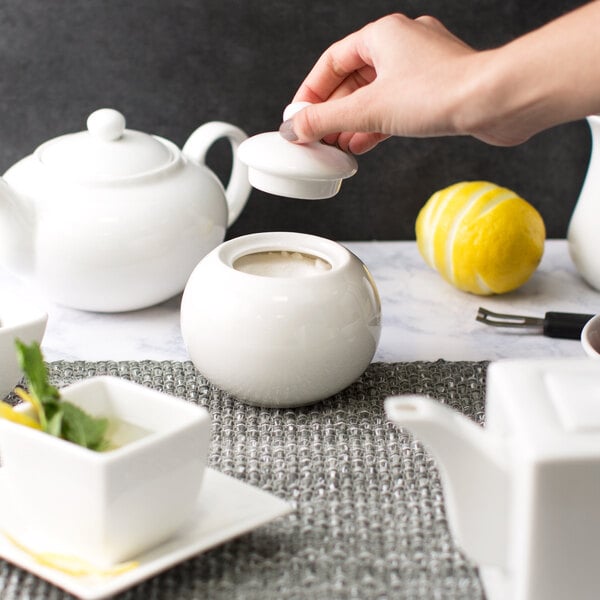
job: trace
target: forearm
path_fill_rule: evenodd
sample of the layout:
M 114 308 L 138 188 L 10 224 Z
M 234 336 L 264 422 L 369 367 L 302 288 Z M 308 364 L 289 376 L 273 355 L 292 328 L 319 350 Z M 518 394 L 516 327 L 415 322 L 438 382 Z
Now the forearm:
M 459 133 L 468 133 L 486 141 L 503 145 L 517 143 L 548 127 L 600 112 L 600 1 L 596 0 L 548 24 L 497 49 L 479 53 L 473 57 L 470 67 L 472 76 L 464 86 L 460 110 L 456 110 L 456 128 Z

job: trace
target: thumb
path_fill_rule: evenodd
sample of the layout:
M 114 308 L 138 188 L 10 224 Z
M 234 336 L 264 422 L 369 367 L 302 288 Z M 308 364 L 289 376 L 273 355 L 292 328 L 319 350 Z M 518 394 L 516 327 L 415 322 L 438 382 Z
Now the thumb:
M 308 106 L 297 113 L 290 119 L 282 124 L 279 131 L 285 139 L 302 143 L 320 140 L 329 134 L 343 132 L 381 132 L 377 124 L 376 112 L 372 110 L 372 91 L 362 88 L 344 97 L 330 100 Z

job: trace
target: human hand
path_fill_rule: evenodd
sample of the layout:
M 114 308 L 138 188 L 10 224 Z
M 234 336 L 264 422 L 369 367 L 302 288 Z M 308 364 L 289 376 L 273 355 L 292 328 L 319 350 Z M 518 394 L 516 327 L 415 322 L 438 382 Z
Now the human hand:
M 294 100 L 314 103 L 281 125 L 280 133 L 291 141 L 308 142 L 320 139 L 356 154 L 364 153 L 391 135 L 422 137 L 448 135 L 470 135 L 487 143 L 505 146 L 516 145 L 548 127 L 600 113 L 600 62 L 592 59 L 600 52 L 597 24 L 600 18 L 600 0 L 596 0 L 568 13 L 540 28 L 494 50 L 476 51 L 449 32 L 440 22 L 429 16 L 413 20 L 401 14 L 390 15 L 372 23 L 334 44 L 321 56 L 296 93 Z
M 470 61 L 477 53 L 447 30 L 440 22 L 431 17 L 421 17 L 414 20 L 400 14 L 394 14 L 374 22 L 334 44 L 321 56 L 298 90 L 293 101 L 307 101 L 315 104 L 303 110 L 282 125 L 281 134 L 292 141 L 307 142 L 320 139 L 356 154 L 364 153 L 391 135 L 417 136 L 448 135 L 459 133 L 452 108 L 460 102 L 460 89 L 466 70 L 472 69 Z

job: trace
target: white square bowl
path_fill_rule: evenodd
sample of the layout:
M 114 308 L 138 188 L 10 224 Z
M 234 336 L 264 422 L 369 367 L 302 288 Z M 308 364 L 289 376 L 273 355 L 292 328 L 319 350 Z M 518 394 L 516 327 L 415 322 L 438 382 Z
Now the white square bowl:
M 19 339 L 28 344 L 34 341 L 41 343 L 45 331 L 47 320 L 47 313 L 24 295 L 11 293 L 7 295 L 0 292 L 0 400 L 8 395 L 21 379 L 22 375 L 16 353 L 15 340 Z
M 128 423 L 149 431 L 147 435 L 108 452 L 96 452 L 39 431 L 0 419 L 0 451 L 14 517 L 9 533 L 19 542 L 35 551 L 52 552 L 84 559 L 98 566 L 109 566 L 131 558 L 169 538 L 194 512 L 204 472 L 210 434 L 210 420 L 206 410 L 188 402 L 115 377 L 96 377 L 62 388 L 61 395 L 90 414 Z

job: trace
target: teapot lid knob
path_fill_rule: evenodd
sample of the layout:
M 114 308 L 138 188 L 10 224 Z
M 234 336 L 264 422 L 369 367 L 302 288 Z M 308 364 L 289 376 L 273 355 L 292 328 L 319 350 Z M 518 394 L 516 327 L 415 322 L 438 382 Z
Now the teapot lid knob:
M 312 104 L 311 102 L 295 102 L 287 105 L 283 113 L 283 121 L 286 121 L 290 119 L 298 112 L 303 109 Z
M 95 111 L 87 118 L 87 128 L 89 132 L 93 137 L 103 141 L 115 141 L 122 137 L 125 129 L 125 117 L 117 110 L 107 108 L 103 108 Z

